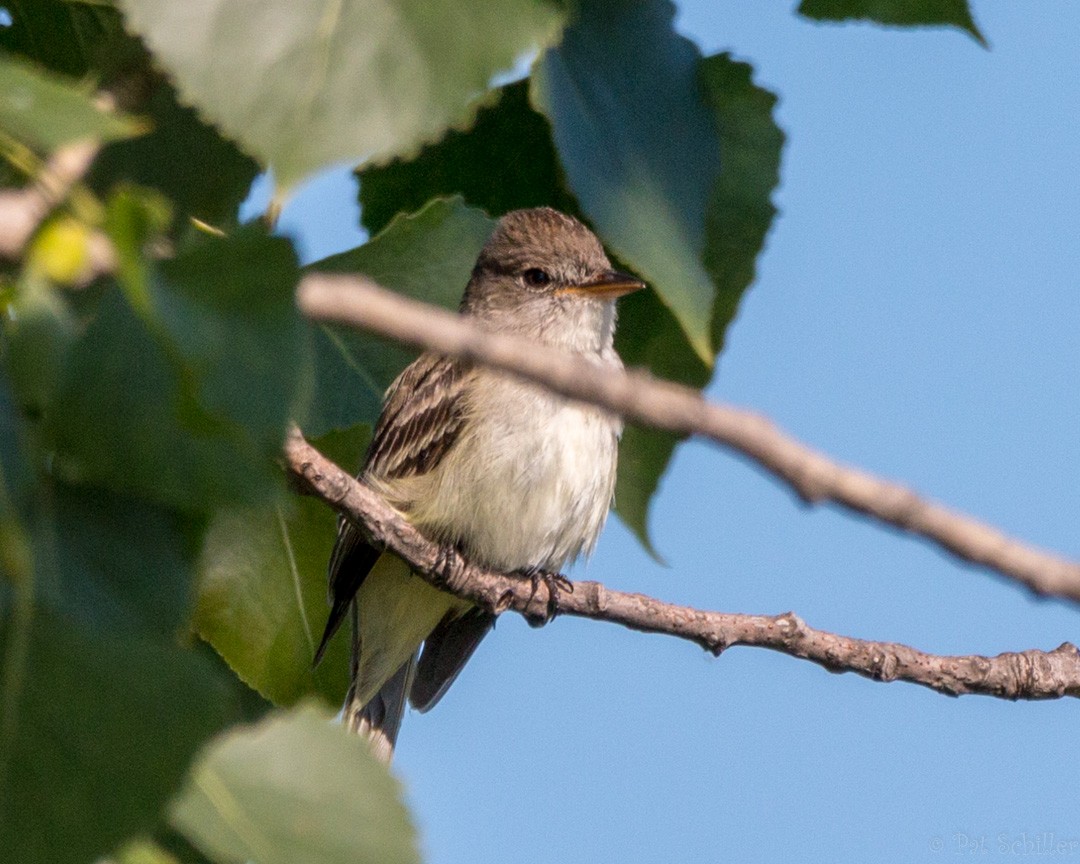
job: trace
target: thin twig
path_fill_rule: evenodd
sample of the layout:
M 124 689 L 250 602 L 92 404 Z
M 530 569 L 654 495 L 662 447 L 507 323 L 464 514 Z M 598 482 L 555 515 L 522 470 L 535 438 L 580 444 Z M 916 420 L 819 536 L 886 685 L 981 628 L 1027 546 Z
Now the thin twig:
M 706 401 L 698 391 L 636 371 L 617 372 L 514 336 L 488 332 L 460 316 L 394 294 L 361 277 L 310 273 L 302 280 L 298 293 L 299 306 L 309 318 L 367 329 L 441 354 L 468 359 L 511 372 L 566 396 L 606 407 L 635 422 L 685 435 L 702 435 L 754 461 L 786 484 L 806 503 L 831 502 L 935 543 L 956 556 L 1020 582 L 1034 593 L 1080 601 L 1080 564 L 1023 543 L 982 522 L 921 497 L 908 488 L 831 460 L 784 433 L 766 418 L 747 411 Z
M 793 613 L 769 616 L 711 612 L 671 604 L 640 594 L 617 592 L 595 582 L 574 582 L 572 592 L 558 591 L 552 598 L 544 581 L 535 586 L 530 578 L 483 569 L 428 540 L 374 492 L 320 454 L 294 428 L 285 444 L 287 467 L 300 486 L 349 518 L 375 546 L 392 549 L 410 564 L 420 576 L 434 585 L 498 613 L 511 609 L 533 620 L 544 618 L 550 600 L 557 613 L 611 622 L 644 632 L 667 634 L 693 642 L 716 654 L 736 645 L 761 647 L 809 661 L 834 672 L 853 672 L 876 681 L 906 680 L 948 695 L 978 694 L 1013 700 L 1033 700 L 1080 696 L 1080 651 L 1068 642 L 1051 651 L 1030 650 L 994 656 L 941 656 L 928 654 L 901 644 L 860 640 L 811 628 Z

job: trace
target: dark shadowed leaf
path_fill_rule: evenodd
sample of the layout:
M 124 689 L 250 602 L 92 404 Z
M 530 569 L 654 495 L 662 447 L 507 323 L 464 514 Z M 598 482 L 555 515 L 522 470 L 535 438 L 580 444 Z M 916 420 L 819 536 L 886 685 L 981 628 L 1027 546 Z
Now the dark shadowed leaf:
M 719 140 L 714 116 L 703 101 L 698 75 L 699 53 L 692 43 L 672 30 L 673 5 L 665 0 L 646 2 L 584 0 L 559 46 L 547 51 L 533 75 L 532 100 L 551 122 L 556 145 L 572 191 L 608 246 L 647 281 L 674 313 L 702 362 L 712 365 L 711 314 L 715 289 L 701 260 L 706 242 L 706 216 L 710 190 L 720 168 Z
M 364 245 L 312 264 L 311 269 L 326 272 L 363 273 L 386 287 L 412 297 L 450 309 L 457 308 L 478 253 L 494 225 L 484 214 L 463 204 L 460 200 L 435 200 L 414 215 L 397 217 L 383 232 Z M 334 428 L 342 428 L 361 423 L 373 424 L 379 415 L 384 390 L 416 354 L 410 350 L 375 337 L 345 328 L 315 325 L 313 332 L 316 374 L 316 387 L 312 410 L 303 428 L 314 436 Z
M 722 348 L 726 329 L 736 313 L 739 301 L 754 279 L 757 260 L 776 212 L 771 200 L 772 192 L 778 185 L 784 135 L 772 118 L 777 96 L 751 82 L 752 67 L 722 54 L 702 59 L 699 72 L 707 102 L 713 109 L 721 142 L 721 171 L 711 190 L 707 220 L 707 240 L 703 260 L 718 290 L 713 311 L 713 340 L 718 349 Z
M 272 0 L 255 4 L 242 0 L 118 0 L 128 21 L 175 79 L 180 95 L 249 151 L 273 165 L 278 181 L 288 187 L 322 165 L 403 154 L 467 118 L 472 100 L 485 91 L 493 74 L 511 66 L 519 55 L 556 38 L 562 19 L 558 6 L 545 0 L 501 0 L 464 4 L 451 0 L 373 2 L 368 0 L 330 6 L 320 0 Z
M 11 25 L 0 29 L 0 49 L 23 56 L 63 75 L 78 77 L 112 60 L 117 54 L 117 43 L 127 39 L 118 13 L 107 6 L 61 0 L 4 0 L 3 6 L 11 15 Z
M 189 608 L 192 571 L 200 524 L 149 503 L 87 488 L 41 482 L 21 536 L 28 549 L 0 580 L 0 623 L 2 716 L 0 730 L 0 860 L 57 864 L 91 861 L 133 833 L 154 830 L 166 800 L 174 793 L 196 747 L 237 711 L 233 688 L 207 656 L 180 643 Z M 12 563 L 10 537 L 5 539 L 5 564 Z
M 194 625 L 200 636 L 210 642 L 243 681 L 277 704 L 292 704 L 306 694 L 317 693 L 335 705 L 342 701 L 347 685 L 347 654 L 345 640 L 334 642 L 317 670 L 310 666 L 327 617 L 327 564 L 336 536 L 337 516 L 326 504 L 313 498 L 296 497 L 284 502 L 219 512 L 211 522 L 199 563 L 199 590 Z M 359 466 L 370 430 L 363 426 L 313 440 L 314 446 L 350 472 Z
M 56 450 L 56 469 L 59 475 L 141 495 L 186 510 L 204 510 L 219 502 L 265 498 L 275 487 L 272 466 L 264 465 L 252 443 L 240 440 L 228 430 L 205 420 L 191 405 L 193 398 L 178 369 L 114 285 L 103 296 L 99 314 L 69 351 L 54 403 L 47 415 L 50 438 Z
M 40 607 L 34 613 L 18 696 L 6 704 L 14 710 L 3 722 L 11 736 L 0 742 L 0 860 L 30 864 L 86 864 L 135 832 L 153 830 L 163 806 L 179 785 L 194 751 L 204 739 L 222 726 L 230 714 L 230 688 L 213 673 L 213 668 L 193 652 L 144 637 L 94 629 Z M 8 585 L 0 582 L 0 636 L 7 657 L 13 628 Z
M 77 333 L 77 320 L 61 294 L 28 267 L 24 272 L 10 301 L 5 307 L 5 321 L 1 337 L 14 397 L 20 409 L 32 417 L 40 417 L 51 399 L 61 372 L 66 353 L 75 340 Z
M 568 213 L 577 214 L 577 203 L 563 186 L 561 169 L 551 140 L 551 129 L 545 117 L 533 109 L 528 98 L 528 80 L 501 87 L 492 103 L 480 109 L 473 127 L 466 131 L 452 130 L 439 142 L 424 148 L 415 158 L 367 167 L 359 172 L 362 223 L 373 233 L 382 229 L 397 213 L 418 211 L 430 198 L 460 194 L 466 202 L 496 216 L 515 209 L 547 205 Z
M 972 16 L 968 0 L 802 0 L 798 8 L 799 13 L 811 19 L 830 21 L 865 20 L 893 26 L 954 26 L 965 31 L 986 48 L 986 43 Z
M 289 712 L 281 712 L 254 726 L 226 733 L 210 746 L 196 765 L 189 786 L 173 805 L 173 823 L 215 861 L 224 864 L 253 860 L 263 864 L 412 864 L 419 861 L 414 828 L 401 799 L 401 789 L 382 764 L 376 761 L 361 738 L 350 734 L 328 714 L 308 705 Z

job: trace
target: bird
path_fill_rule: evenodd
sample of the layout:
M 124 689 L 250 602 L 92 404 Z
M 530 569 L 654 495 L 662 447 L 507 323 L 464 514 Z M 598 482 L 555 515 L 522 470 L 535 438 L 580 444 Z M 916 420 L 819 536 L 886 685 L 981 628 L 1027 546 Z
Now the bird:
M 502 371 L 426 352 L 407 367 L 389 387 L 358 479 L 376 491 L 428 539 L 459 551 L 468 561 L 492 569 L 549 577 L 577 558 L 592 552 L 613 500 L 621 419 L 603 408 L 569 400 Z M 431 709 L 442 697 L 495 622 L 494 614 L 428 584 L 391 552 L 373 548 L 351 523 L 341 518 L 328 566 L 330 611 L 314 664 L 347 616 L 352 620 L 351 682 L 342 716 L 350 729 L 366 737 L 380 760 L 391 759 L 407 701 L 420 713 Z M 615 370 L 623 367 L 614 345 L 617 298 L 645 287 L 642 280 L 613 268 L 598 237 L 579 220 L 549 207 L 510 211 L 500 218 L 479 254 L 460 305 L 460 314 L 487 330 L 525 337 Z

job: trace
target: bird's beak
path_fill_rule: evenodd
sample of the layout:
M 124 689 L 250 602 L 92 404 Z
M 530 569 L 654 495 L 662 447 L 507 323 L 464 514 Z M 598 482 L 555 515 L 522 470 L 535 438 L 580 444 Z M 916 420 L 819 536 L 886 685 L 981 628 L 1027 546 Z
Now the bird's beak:
M 633 276 L 619 271 L 609 270 L 587 282 L 563 288 L 557 290 L 556 294 L 574 294 L 587 296 L 599 299 L 614 299 L 646 287 L 645 283 Z

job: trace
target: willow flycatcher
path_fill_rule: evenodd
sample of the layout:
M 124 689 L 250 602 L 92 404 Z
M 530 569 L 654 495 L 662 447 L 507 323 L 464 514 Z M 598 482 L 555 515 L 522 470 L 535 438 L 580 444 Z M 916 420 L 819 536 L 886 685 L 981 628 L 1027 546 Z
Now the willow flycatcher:
M 507 572 L 552 573 L 592 549 L 603 526 L 613 496 L 621 419 L 597 407 L 576 403 L 498 371 L 428 353 L 418 358 L 391 384 L 360 476 L 432 541 L 454 546 L 476 564 Z M 351 609 L 353 624 L 352 682 L 345 708 L 346 723 L 369 737 L 376 753 L 389 760 L 407 698 L 418 711 L 427 711 L 440 699 L 493 624 L 494 615 L 414 577 L 401 559 L 370 547 L 352 525 L 342 519 L 329 566 L 331 612 L 315 661 Z M 461 305 L 461 314 L 494 331 L 521 335 L 613 368 L 622 365 L 613 345 L 616 298 L 645 286 L 636 278 L 613 270 L 597 237 L 579 221 L 548 208 L 513 211 L 502 218 L 479 255 Z

